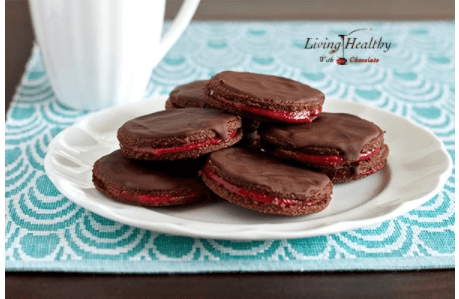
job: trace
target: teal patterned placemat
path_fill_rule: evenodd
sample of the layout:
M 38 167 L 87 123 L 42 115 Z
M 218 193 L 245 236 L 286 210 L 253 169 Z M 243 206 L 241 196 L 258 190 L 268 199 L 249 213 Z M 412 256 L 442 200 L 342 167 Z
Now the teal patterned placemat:
M 56 99 L 41 60 L 39 50 L 35 47 L 13 102 L 7 114 L 5 143 L 6 167 L 5 195 L 6 227 L 5 232 L 6 270 L 109 272 L 139 273 L 239 271 L 296 271 L 454 268 L 455 243 L 455 170 L 440 193 L 420 207 L 395 219 L 357 230 L 318 237 L 290 240 L 237 241 L 203 239 L 169 235 L 131 227 L 105 219 L 74 204 L 58 192 L 45 174 L 43 162 L 48 144 L 54 136 L 87 113 L 63 107 Z M 146 96 L 167 94 L 177 85 L 198 79 L 205 79 L 217 72 L 228 69 L 273 74 L 292 78 L 321 89 L 328 96 L 344 98 L 394 112 L 428 128 L 442 140 L 454 161 L 455 155 L 454 22 L 384 23 L 299 22 L 257 23 L 198 22 L 192 24 L 178 42 L 153 72 Z M 304 49 L 307 40 L 340 42 L 338 34 L 345 34 L 359 28 L 373 27 L 373 31 L 354 33 L 355 37 L 371 46 L 371 36 L 391 43 L 389 50 L 373 49 L 346 50 L 345 57 L 378 58 L 379 63 L 351 63 L 345 66 L 319 61 L 322 56 L 332 57 L 328 49 Z

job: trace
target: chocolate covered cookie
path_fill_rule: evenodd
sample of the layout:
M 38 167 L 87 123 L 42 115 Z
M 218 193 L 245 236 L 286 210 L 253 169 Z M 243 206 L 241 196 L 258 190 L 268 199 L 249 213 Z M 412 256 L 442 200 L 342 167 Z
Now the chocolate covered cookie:
M 314 120 L 321 112 L 325 97 L 322 92 L 309 86 L 293 80 L 282 77 L 244 72 L 224 71 L 213 76 L 209 81 L 205 88 L 205 100 L 212 107 L 224 110 L 249 118 L 261 121 L 276 122 L 299 123 L 308 123 Z
M 171 160 L 195 158 L 232 145 L 242 139 L 241 118 L 223 111 L 209 108 L 184 108 L 156 112 L 133 119 L 125 123 L 118 130 L 117 137 L 120 143 L 121 150 L 125 157 L 140 160 Z
M 259 212 L 284 215 L 302 215 L 320 212 L 327 207 L 331 199 L 332 189 L 332 184 L 329 178 L 323 174 L 285 164 L 274 158 L 262 153 L 254 153 L 247 149 L 232 147 L 211 154 L 200 174 L 204 182 L 214 193 L 228 201 Z
M 202 108 L 207 108 L 209 107 L 204 98 L 204 88 L 208 82 L 208 80 L 201 80 L 197 81 L 194 81 L 190 83 L 178 86 L 172 90 L 167 101 L 166 100 L 165 109 L 174 109 L 191 107 Z
M 306 166 L 327 174 L 333 182 L 344 182 L 353 181 L 365 177 L 378 171 L 385 165 L 389 151 L 388 146 L 384 144 L 383 130 L 373 123 L 354 115 L 342 113 L 324 113 L 311 124 L 292 125 L 282 124 L 266 124 L 259 130 L 262 148 L 267 152 L 279 158 L 299 162 Z
M 138 161 L 125 158 L 119 149 L 101 158 L 95 162 L 93 169 L 93 182 L 95 186 L 100 192 L 113 199 L 130 204 L 146 206 L 167 206 L 187 204 L 209 197 L 209 192 L 198 176 L 198 171 L 202 167 L 203 161 L 196 160 L 178 161 Z

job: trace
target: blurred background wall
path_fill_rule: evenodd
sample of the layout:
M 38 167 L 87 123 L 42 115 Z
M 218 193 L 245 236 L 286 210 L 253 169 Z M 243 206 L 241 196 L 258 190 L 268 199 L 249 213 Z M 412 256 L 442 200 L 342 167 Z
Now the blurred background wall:
M 202 0 L 195 15 L 195 19 L 225 19 L 248 20 L 355 20 L 429 20 L 449 19 L 454 20 L 454 0 L 336 0 L 216 0 Z M 166 10 L 166 17 L 171 18 L 175 15 L 183 1 L 168 0 Z

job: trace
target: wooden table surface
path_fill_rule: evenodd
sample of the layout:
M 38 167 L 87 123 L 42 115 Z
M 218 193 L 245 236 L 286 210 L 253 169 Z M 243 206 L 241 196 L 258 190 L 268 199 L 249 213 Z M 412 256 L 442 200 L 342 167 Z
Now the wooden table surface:
M 263 273 L 236 273 L 153 275 L 125 275 L 66 273 L 14 272 L 5 273 L 6 298 L 196 298 L 384 298 L 454 298 L 455 283 L 454 285 L 455 269 L 443 270 L 363 272 Z M 213 19 L 242 20 L 427 20 L 454 20 L 454 0 L 429 1 L 425 0 L 379 1 L 373 0 L 325 0 L 321 1 L 305 0 L 266 1 L 258 0 L 243 1 L 239 0 L 202 0 L 194 19 L 203 20 Z M 8 109 L 30 54 L 34 37 L 27 2 L 22 0 L 10 1 L 6 0 L 5 8 L 5 108 Z M 167 1 L 166 17 L 170 18 L 175 14 L 182 1 Z

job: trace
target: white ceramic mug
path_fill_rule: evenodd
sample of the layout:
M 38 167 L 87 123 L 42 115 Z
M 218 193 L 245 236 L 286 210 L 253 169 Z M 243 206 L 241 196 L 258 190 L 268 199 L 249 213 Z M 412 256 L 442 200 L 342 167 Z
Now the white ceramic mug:
M 49 79 L 59 101 L 68 106 L 78 109 L 96 110 L 113 106 L 142 98 L 153 69 L 165 54 L 181 35 L 191 20 L 199 4 L 199 0 L 186 0 L 167 33 L 161 37 L 164 19 L 165 0 L 29 0 L 35 33 Z

